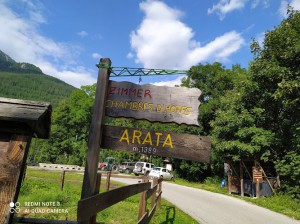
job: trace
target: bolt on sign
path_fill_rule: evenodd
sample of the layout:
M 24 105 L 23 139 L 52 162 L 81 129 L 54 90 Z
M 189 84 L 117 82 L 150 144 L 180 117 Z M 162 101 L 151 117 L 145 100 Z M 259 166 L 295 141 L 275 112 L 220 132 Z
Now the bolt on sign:
M 157 156 L 177 158 L 181 159 L 190 160 L 209 163 L 210 159 L 210 153 L 211 143 L 209 138 L 204 136 L 200 136 L 187 134 L 181 134 L 166 132 L 142 130 L 131 128 L 112 126 L 104 126 L 102 140 L 101 148 L 113 149 L 132 152 Z
M 175 122 L 179 124 L 199 125 L 198 122 L 198 110 L 200 103 L 199 98 L 201 94 L 200 90 L 196 88 L 177 87 L 157 86 L 148 84 L 146 85 L 140 85 L 128 82 L 121 82 L 109 81 L 106 103 L 106 115 L 113 117 L 126 117 L 138 119 L 145 119 L 150 121 L 169 122 Z

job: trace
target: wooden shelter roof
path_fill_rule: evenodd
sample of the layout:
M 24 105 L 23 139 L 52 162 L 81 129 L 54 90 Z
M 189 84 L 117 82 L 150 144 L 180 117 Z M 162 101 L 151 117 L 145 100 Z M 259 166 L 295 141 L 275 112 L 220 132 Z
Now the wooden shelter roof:
M 51 117 L 52 107 L 50 103 L 46 102 L 31 101 L 25 100 L 4 98 L 0 97 L 0 131 L 13 133 L 20 134 L 33 134 L 39 138 L 49 138 L 50 132 Z

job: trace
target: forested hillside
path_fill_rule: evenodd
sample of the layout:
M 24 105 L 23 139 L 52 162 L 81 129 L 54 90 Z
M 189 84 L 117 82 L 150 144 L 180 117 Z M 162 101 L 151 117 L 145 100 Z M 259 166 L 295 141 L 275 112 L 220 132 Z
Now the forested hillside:
M 34 65 L 27 63 L 18 63 L 9 56 L 0 50 L 0 71 L 14 72 L 21 73 L 29 73 L 42 74 L 42 70 Z
M 37 67 L 31 64 L 25 63 L 17 63 L 7 55 L 0 50 L 0 97 L 14 98 L 30 100 L 42 101 L 46 101 L 51 103 L 53 107 L 57 106 L 61 100 L 68 98 L 73 90 L 77 89 L 76 88 L 67 84 L 59 79 L 43 74 L 41 70 Z

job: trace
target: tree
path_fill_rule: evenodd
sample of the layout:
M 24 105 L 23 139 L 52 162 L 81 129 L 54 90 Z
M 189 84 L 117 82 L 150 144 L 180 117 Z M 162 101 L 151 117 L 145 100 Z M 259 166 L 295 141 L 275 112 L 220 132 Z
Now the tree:
M 253 41 L 251 48 L 254 55 L 254 60 L 250 65 L 251 80 L 255 83 L 255 87 L 251 93 L 256 95 L 257 106 L 263 110 L 264 121 L 262 125 L 266 129 L 270 130 L 274 133 L 277 140 L 274 145 L 275 152 L 274 157 L 276 168 L 281 176 L 283 189 L 292 192 L 298 191 L 294 196 L 300 197 L 300 166 L 299 162 L 300 150 L 299 144 L 300 134 L 300 102 L 299 98 L 300 92 L 300 13 L 295 11 L 291 7 L 288 10 L 288 18 L 282 21 L 280 25 L 273 30 L 265 32 L 265 39 L 261 47 L 257 41 Z
M 232 69 L 227 69 L 220 63 L 216 62 L 211 64 L 192 66 L 188 73 L 188 76 L 182 80 L 182 86 L 192 88 L 199 88 L 202 92 L 200 99 L 201 102 L 199 114 L 200 114 L 199 119 L 200 126 L 202 129 L 201 134 L 205 135 L 209 135 L 211 131 L 210 121 L 214 120 L 216 111 L 219 107 L 220 97 L 224 95 L 227 91 L 233 89 L 234 80 L 238 79 L 237 74 L 247 72 L 238 65 L 232 66 Z
M 243 158 L 254 158 L 267 161 L 272 152 L 271 146 L 274 139 L 274 135 L 271 131 L 263 129 L 260 125 L 261 121 L 261 115 L 264 111 L 260 108 L 254 107 L 252 104 L 249 108 L 249 102 L 247 99 L 249 90 L 250 90 L 253 84 L 245 74 L 240 74 L 238 80 L 234 84 L 233 90 L 227 91 L 225 95 L 220 98 L 219 108 L 216 113 L 216 118 L 211 123 L 213 130 L 212 132 L 214 148 L 214 156 L 221 158 L 230 155 L 234 161 L 238 161 Z
M 95 90 L 95 86 L 83 86 L 82 89 L 73 91 L 70 97 L 60 103 L 58 107 L 54 111 L 52 115 L 51 135 L 49 140 L 37 141 L 33 146 L 37 149 L 33 152 L 39 156 L 31 155 L 28 157 L 34 158 L 35 162 L 45 162 L 58 163 L 82 165 L 84 164 L 86 155 L 88 134 L 92 115 L 92 108 L 94 100 L 93 97 Z
M 234 84 L 239 77 L 239 73 L 243 74 L 247 71 L 238 65 L 232 66 L 232 69 L 226 69 L 221 63 L 215 62 L 216 63 L 203 65 L 194 66 L 189 70 L 187 78 L 182 80 L 182 86 L 189 87 L 199 88 L 202 92 L 200 99 L 201 102 L 199 112 L 199 118 L 198 118 L 200 126 L 198 129 L 198 134 L 209 136 L 212 134 L 212 129 L 211 122 L 215 120 L 216 112 L 220 107 L 220 98 L 228 91 L 234 89 Z M 211 170 L 211 166 L 207 164 L 203 164 L 187 161 L 180 163 L 178 163 L 179 171 L 180 175 L 194 180 L 203 180 L 206 176 L 211 175 L 212 171 L 218 174 L 223 174 L 223 165 L 224 157 L 219 154 L 215 154 L 215 150 L 213 145 L 212 152 L 212 158 L 213 156 L 212 164 L 213 170 Z

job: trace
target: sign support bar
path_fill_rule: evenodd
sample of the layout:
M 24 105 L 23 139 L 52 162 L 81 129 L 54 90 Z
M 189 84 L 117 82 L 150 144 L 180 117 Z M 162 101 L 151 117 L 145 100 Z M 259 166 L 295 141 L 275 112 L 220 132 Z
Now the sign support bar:
M 103 132 L 102 128 L 105 112 L 105 101 L 107 93 L 110 71 L 111 59 L 107 58 L 100 59 L 100 62 L 108 65 L 99 69 L 98 76 L 96 92 L 93 110 L 93 115 L 89 133 L 88 145 L 88 149 L 86 163 L 85 167 L 84 178 L 82 188 L 81 199 L 85 199 L 94 195 L 96 190 L 97 171 L 99 156 L 100 147 L 102 138 L 102 132 Z

